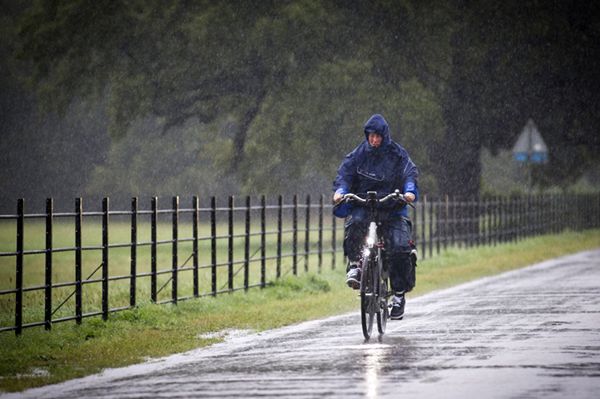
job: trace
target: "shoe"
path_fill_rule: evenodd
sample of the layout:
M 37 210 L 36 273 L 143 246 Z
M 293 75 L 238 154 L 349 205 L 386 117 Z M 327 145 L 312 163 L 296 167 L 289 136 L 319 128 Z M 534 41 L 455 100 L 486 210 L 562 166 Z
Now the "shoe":
M 360 289 L 361 270 L 358 266 L 354 265 L 353 267 L 352 264 L 347 273 L 347 276 L 346 283 L 350 288 L 355 289 Z
M 402 320 L 404 314 L 405 304 L 405 299 L 403 294 L 399 296 L 397 295 L 396 294 L 393 298 L 392 303 L 392 308 L 390 314 L 390 318 L 393 320 Z

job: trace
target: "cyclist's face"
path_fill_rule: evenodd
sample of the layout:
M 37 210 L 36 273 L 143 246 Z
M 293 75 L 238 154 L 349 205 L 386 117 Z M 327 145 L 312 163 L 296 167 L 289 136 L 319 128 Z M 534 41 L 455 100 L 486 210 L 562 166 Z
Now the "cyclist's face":
M 382 141 L 382 137 L 380 134 L 376 133 L 369 133 L 368 137 L 368 141 L 370 145 L 371 146 L 377 148 L 381 145 Z

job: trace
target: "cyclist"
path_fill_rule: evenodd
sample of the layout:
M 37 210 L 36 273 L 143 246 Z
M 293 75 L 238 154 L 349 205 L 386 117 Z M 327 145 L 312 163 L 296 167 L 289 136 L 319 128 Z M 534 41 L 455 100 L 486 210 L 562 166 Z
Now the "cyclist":
M 378 195 L 385 195 L 399 189 L 407 202 L 417 201 L 418 193 L 417 180 L 419 171 L 403 147 L 391 139 L 388 124 L 381 114 L 373 114 L 364 125 L 365 140 L 346 156 L 339 168 L 333 184 L 333 202 L 338 203 L 346 193 L 364 193 L 368 191 L 377 191 Z M 390 274 L 391 287 L 394 293 L 390 315 L 391 319 L 400 319 L 404 316 L 405 294 L 415 286 L 415 275 L 414 264 L 411 260 L 412 243 L 411 238 L 411 224 L 409 220 L 406 204 L 394 208 L 379 210 L 381 230 L 385 240 L 386 258 Z M 360 281 L 360 268 L 361 248 L 368 229 L 368 214 L 364 207 L 353 207 L 348 202 L 335 208 L 334 213 L 337 217 L 345 217 L 344 252 L 349 261 L 347 267 L 347 285 L 358 290 Z

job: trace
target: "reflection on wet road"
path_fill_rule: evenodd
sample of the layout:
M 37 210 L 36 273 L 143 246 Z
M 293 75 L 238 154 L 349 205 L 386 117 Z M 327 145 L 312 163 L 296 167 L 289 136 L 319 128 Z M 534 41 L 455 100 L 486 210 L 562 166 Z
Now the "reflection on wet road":
M 208 349 L 194 351 L 152 363 L 108 371 L 101 375 L 27 392 L 28 397 L 86 398 L 107 397 L 135 398 L 142 397 L 349 397 L 372 398 L 398 397 L 441 398 L 585 398 L 598 397 L 600 390 L 600 249 L 575 255 L 409 300 L 405 320 L 388 322 L 388 333 L 381 339 L 365 343 L 362 338 L 359 314 L 351 314 L 258 334 L 239 335 Z

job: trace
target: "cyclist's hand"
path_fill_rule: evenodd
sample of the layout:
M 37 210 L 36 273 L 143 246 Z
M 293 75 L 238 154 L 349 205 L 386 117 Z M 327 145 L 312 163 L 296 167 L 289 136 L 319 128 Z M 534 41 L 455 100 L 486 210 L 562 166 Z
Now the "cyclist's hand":
M 333 196 L 333 203 L 335 204 L 339 203 L 342 199 L 343 198 L 343 194 L 336 192 Z
M 412 203 L 415 199 L 415 195 L 412 193 L 408 192 L 404 194 L 404 198 L 407 203 Z

